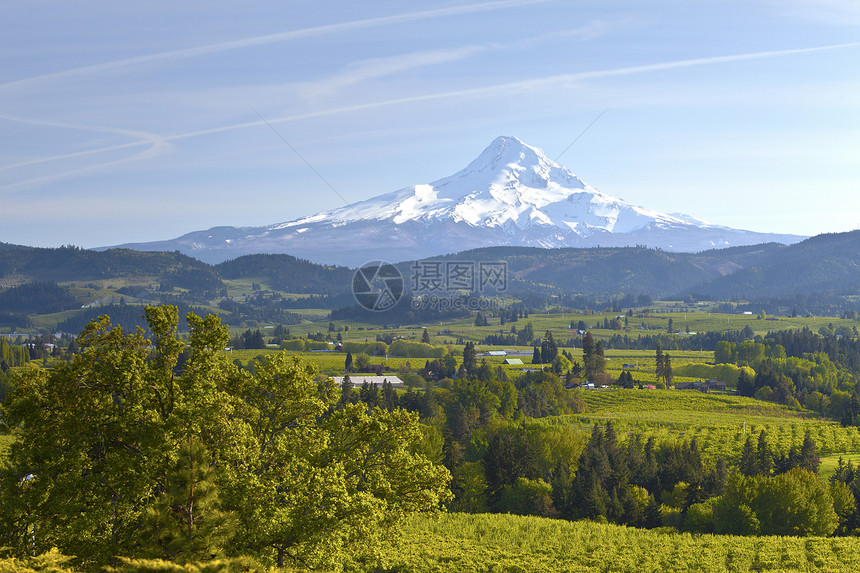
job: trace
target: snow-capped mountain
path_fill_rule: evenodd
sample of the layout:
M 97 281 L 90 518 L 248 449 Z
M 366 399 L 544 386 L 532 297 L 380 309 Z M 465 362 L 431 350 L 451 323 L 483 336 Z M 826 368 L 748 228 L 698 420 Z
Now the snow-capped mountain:
M 217 262 L 252 253 L 286 253 L 317 262 L 358 266 L 370 260 L 400 261 L 456 252 L 477 247 L 509 245 L 555 248 L 564 247 L 644 245 L 677 251 L 692 251 L 769 242 L 796 243 L 804 237 L 750 232 L 713 225 L 682 214 L 669 215 L 633 205 L 592 188 L 567 169 L 550 160 L 540 149 L 528 145 L 513 136 L 496 138 L 474 161 L 457 173 L 428 184 L 415 185 L 334 210 L 266 227 L 222 227 L 191 233 L 170 241 L 122 245 L 139 250 L 178 250 L 207 262 Z

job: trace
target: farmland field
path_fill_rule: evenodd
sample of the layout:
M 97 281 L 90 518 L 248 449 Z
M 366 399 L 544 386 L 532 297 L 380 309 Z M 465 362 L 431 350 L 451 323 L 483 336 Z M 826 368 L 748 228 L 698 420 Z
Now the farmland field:
M 857 571 L 860 566 L 860 540 L 853 538 L 746 537 L 691 534 L 638 529 L 584 521 L 570 522 L 534 517 L 492 514 L 415 515 L 405 525 L 398 545 L 393 551 L 390 571 L 455 572 L 597 572 L 636 573 L 648 571 L 673 572 L 720 572 L 763 571 L 800 572 L 817 571 L 842 572 Z
M 715 394 L 703 394 L 694 390 L 673 391 L 649 390 L 618 390 L 585 390 L 581 395 L 587 406 L 587 413 L 549 418 L 544 423 L 570 424 L 587 431 L 596 423 L 612 422 L 619 434 L 635 432 L 646 438 L 652 436 L 660 443 L 674 443 L 695 438 L 705 460 L 712 462 L 721 456 L 736 463 L 748 435 L 756 439 L 761 430 L 765 430 L 769 445 L 779 451 L 787 451 L 793 446 L 800 447 L 808 430 L 824 456 L 860 452 L 860 434 L 856 427 L 843 427 L 837 423 L 783 406 L 738 396 Z

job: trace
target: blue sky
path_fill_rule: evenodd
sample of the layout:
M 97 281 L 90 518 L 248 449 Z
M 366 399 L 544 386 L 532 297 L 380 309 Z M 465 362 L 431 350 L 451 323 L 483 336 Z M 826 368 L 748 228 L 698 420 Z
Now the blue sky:
M 514 135 L 556 158 L 581 134 L 559 160 L 593 187 L 638 205 L 755 231 L 808 234 L 860 228 L 860 4 L 856 0 L 632 1 L 344 2 L 340 1 L 242 2 L 83 2 L 6 0 L 0 36 L 0 241 L 38 246 L 78 245 L 86 247 L 172 238 L 191 231 L 223 225 L 247 226 L 277 223 L 449 175 L 473 160 L 497 135 Z

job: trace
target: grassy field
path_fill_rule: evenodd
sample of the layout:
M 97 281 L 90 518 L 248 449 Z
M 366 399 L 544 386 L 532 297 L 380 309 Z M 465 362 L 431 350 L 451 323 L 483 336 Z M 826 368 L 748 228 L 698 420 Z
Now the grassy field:
M 819 475 L 823 480 L 828 481 L 835 472 L 838 465 L 839 458 L 842 458 L 844 462 L 851 461 L 856 468 L 860 463 L 860 453 L 844 454 L 825 456 L 821 458 L 821 464 L 819 470 Z
M 634 379 L 639 383 L 653 383 L 657 381 L 654 373 L 655 363 L 655 353 L 651 351 L 610 350 L 605 353 L 608 359 L 606 371 L 614 378 L 621 374 L 623 364 L 635 364 L 638 368 L 633 369 Z M 314 364 L 320 373 L 331 375 L 340 375 L 345 364 L 346 352 L 288 352 Z M 504 365 L 505 356 L 479 356 L 479 362 L 485 360 L 493 369 L 500 367 L 510 376 L 515 376 L 524 371 L 542 367 L 531 364 L 532 347 L 480 347 L 481 353 L 491 349 L 521 350 L 528 355 L 514 357 L 522 359 L 524 365 Z M 405 366 L 415 370 L 424 366 L 426 358 L 412 358 L 373 356 L 370 362 L 390 367 L 393 372 Z M 279 352 L 276 348 L 264 350 L 235 350 L 227 351 L 232 362 L 238 359 L 244 366 L 257 357 Z M 698 351 L 680 351 L 672 353 L 673 365 L 691 362 L 701 362 L 712 359 L 712 353 L 702 353 Z M 575 349 L 570 351 L 574 358 L 582 364 L 582 351 Z M 459 357 L 463 348 L 449 344 L 450 349 Z M 676 377 L 675 382 L 687 382 L 688 378 Z M 368 337 L 368 341 L 373 341 L 376 337 Z
M 400 533 L 400 542 L 392 550 L 390 571 L 453 572 L 521 572 L 525 573 L 596 572 L 630 573 L 651 572 L 745 572 L 749 571 L 808 572 L 812 571 L 847 572 L 860 570 L 860 538 L 745 537 L 672 533 L 581 521 L 571 522 L 534 517 L 492 514 L 443 514 L 438 516 L 418 515 L 410 519 Z
M 344 368 L 346 353 L 342 352 L 286 352 L 291 356 L 297 356 L 315 365 L 319 373 L 331 376 L 341 376 Z M 408 363 L 410 368 L 414 370 L 423 367 L 426 359 L 421 358 L 373 357 L 371 363 L 389 367 L 395 376 L 400 368 Z M 282 352 L 273 348 L 272 350 L 236 350 L 227 352 L 232 361 L 240 360 L 244 367 L 255 358 Z
M 430 330 L 431 338 L 435 335 L 451 341 L 461 336 L 466 340 L 477 341 L 492 333 L 509 333 L 512 326 L 520 330 L 531 321 L 536 337 L 548 330 L 552 330 L 557 340 L 564 340 L 575 335 L 570 328 L 572 321 L 575 328 L 581 320 L 597 338 L 607 338 L 614 334 L 627 334 L 632 337 L 645 334 L 667 333 L 669 319 L 673 320 L 673 330 L 680 336 L 686 336 L 686 332 L 741 330 L 748 326 L 757 334 L 763 335 L 770 331 L 807 327 L 815 331 L 824 326 L 859 326 L 857 321 L 827 317 L 772 317 L 760 318 L 756 315 L 714 313 L 692 308 L 685 312 L 680 310 L 640 313 L 628 318 L 628 329 L 619 331 L 603 328 L 604 319 L 611 320 L 622 314 L 618 312 L 577 313 L 573 312 L 534 314 L 513 323 L 500 324 L 498 319 L 489 318 L 489 326 L 475 327 L 473 317 L 423 325 Z M 401 333 L 402 329 L 386 329 L 386 331 Z M 450 335 L 440 334 L 444 329 L 452 331 Z M 351 336 L 357 334 L 351 330 Z
M 817 417 L 808 412 L 798 412 L 787 407 L 738 396 L 718 394 L 705 394 L 692 390 L 613 390 L 582 391 L 581 395 L 587 406 L 587 413 L 545 419 L 544 423 L 572 425 L 584 431 L 590 431 L 593 424 L 611 421 L 619 435 L 634 432 L 646 438 L 653 436 L 659 443 L 674 443 L 695 438 L 705 460 L 712 462 L 721 456 L 732 462 L 737 462 L 748 435 L 756 441 L 761 430 L 765 430 L 768 443 L 775 450 L 786 452 L 793 446 L 799 448 L 808 430 L 817 444 L 822 455 L 827 456 L 860 452 L 860 433 L 856 427 L 843 427 L 837 423 Z

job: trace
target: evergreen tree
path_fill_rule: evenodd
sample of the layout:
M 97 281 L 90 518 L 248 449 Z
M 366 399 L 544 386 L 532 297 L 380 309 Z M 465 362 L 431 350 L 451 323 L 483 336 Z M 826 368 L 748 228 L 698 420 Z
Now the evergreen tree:
M 602 341 L 598 340 L 595 346 L 595 373 L 601 373 L 605 371 L 605 366 L 606 362 L 604 350 L 604 346 Z
M 707 497 L 715 497 L 723 494 L 729 477 L 728 469 L 724 457 L 719 457 L 714 468 L 706 477 L 703 483 L 704 490 Z
M 658 345 L 656 350 L 655 359 L 655 371 L 656 379 L 660 380 L 664 379 L 665 368 L 663 350 L 662 352 L 662 347 Z
M 218 490 L 214 477 L 214 469 L 203 446 L 190 435 L 179 451 L 177 459 L 166 477 L 164 489 L 144 515 L 144 523 L 149 532 L 141 537 L 151 557 L 182 563 L 193 561 L 206 561 L 223 556 L 223 547 L 235 532 L 235 522 L 231 515 L 221 509 Z
M 422 338 L 422 342 L 428 344 L 430 344 L 430 339 L 429 332 L 427 328 L 424 328 L 423 331 Z
M 399 407 L 399 398 L 397 393 L 392 384 L 387 379 L 383 379 L 382 390 L 379 399 L 379 406 L 388 410 L 392 410 Z
M 551 331 L 547 330 L 541 344 L 541 363 L 548 364 L 552 362 L 558 354 L 558 348 Z
M 259 328 L 252 332 L 249 328 L 242 336 L 243 348 L 248 349 L 266 349 L 266 342 Z
M 345 374 L 341 383 L 341 393 L 340 404 L 358 403 L 358 396 L 353 388 L 353 384 L 348 374 Z
M 759 474 L 756 455 L 752 442 L 752 437 L 748 435 L 743 448 L 740 461 L 739 469 L 743 475 L 751 477 Z
M 518 478 L 523 478 L 533 479 L 537 477 L 535 452 L 530 444 L 525 426 L 521 426 L 513 430 L 497 432 L 490 441 L 482 461 L 484 466 L 487 485 L 488 496 L 492 504 L 496 504 L 500 501 L 502 493 L 505 487 L 515 484 Z
M 741 369 L 738 376 L 737 386 L 736 387 L 737 391 L 740 396 L 751 397 L 755 394 L 755 388 L 753 382 L 748 375 L 745 370 Z
M 542 360 L 541 353 L 539 348 L 535 346 L 533 351 L 532 364 L 542 364 Z
M 517 343 L 520 345 L 532 345 L 534 338 L 534 333 L 533 326 L 531 322 L 527 322 L 525 326 L 517 334 Z
M 774 456 L 767 443 L 765 430 L 762 430 L 759 435 L 756 456 L 756 467 L 758 475 L 770 475 L 772 471 Z
M 372 384 L 366 379 L 365 379 L 359 391 L 359 399 L 365 404 L 370 407 L 379 406 L 379 389 L 376 384 Z
M 348 351 L 346 355 L 344 369 L 347 372 L 351 372 L 353 368 L 353 358 L 352 353 Z
M 807 430 L 801 448 L 799 456 L 799 466 L 804 468 L 813 473 L 818 473 L 820 462 L 819 451 L 816 443 L 812 438 L 809 430 Z
M 590 381 L 594 379 L 594 374 L 598 371 L 596 364 L 597 360 L 596 345 L 591 333 L 592 332 L 587 332 L 583 339 L 583 367 L 585 379 Z
M 477 354 L 474 342 L 470 341 L 465 343 L 463 353 L 463 367 L 467 376 L 471 376 L 475 374 L 478 366 L 477 361 Z
M 573 515 L 574 511 L 572 493 L 572 479 L 570 466 L 560 459 L 551 477 L 552 497 L 553 505 L 562 517 Z

